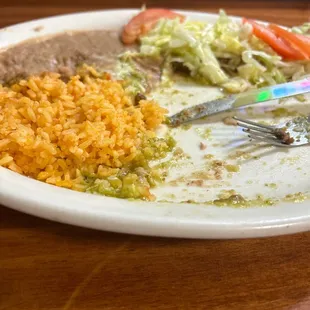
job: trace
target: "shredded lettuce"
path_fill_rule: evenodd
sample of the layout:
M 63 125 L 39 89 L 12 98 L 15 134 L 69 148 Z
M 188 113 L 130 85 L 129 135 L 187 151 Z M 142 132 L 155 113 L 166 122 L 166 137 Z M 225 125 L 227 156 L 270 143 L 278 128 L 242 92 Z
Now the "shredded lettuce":
M 310 24 L 309 22 L 307 23 L 302 24 L 304 25 L 294 27 L 292 28 L 292 32 L 299 34 L 309 35 L 310 37 Z
M 252 35 L 252 29 L 250 25 L 237 22 L 227 16 L 224 11 L 220 11 L 219 17 L 214 25 L 208 23 L 188 20 L 182 23 L 177 19 L 173 20 L 163 19 L 158 22 L 154 29 L 141 38 L 139 54 L 154 57 L 162 56 L 166 59 L 165 64 L 169 66 L 174 61 L 180 62 L 189 69 L 191 77 L 202 83 L 223 87 L 226 91 L 234 93 L 243 91 L 251 87 L 259 87 L 281 83 L 291 80 L 299 79 L 310 73 L 309 61 L 285 62 L 268 46 L 258 38 Z M 299 27 L 295 27 L 291 31 L 302 33 L 309 31 L 309 23 Z

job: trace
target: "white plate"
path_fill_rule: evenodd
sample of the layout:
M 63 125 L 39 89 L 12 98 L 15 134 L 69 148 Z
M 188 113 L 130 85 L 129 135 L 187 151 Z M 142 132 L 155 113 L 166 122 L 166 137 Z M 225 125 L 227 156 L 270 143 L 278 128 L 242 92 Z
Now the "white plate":
M 310 200 L 299 203 L 280 203 L 270 207 L 237 208 L 219 207 L 203 204 L 191 204 L 172 202 L 153 203 L 147 202 L 135 202 L 76 192 L 56 187 L 27 178 L 0 167 L 0 202 L 14 209 L 52 220 L 101 230 L 148 235 L 197 238 L 239 238 L 278 235 L 310 230 Z M 188 187 L 189 191 L 185 195 L 181 188 L 170 187 L 160 187 L 154 191 L 160 199 L 169 200 L 171 190 L 178 194 L 172 201 L 194 198 L 205 202 L 215 197 L 219 190 L 234 188 L 243 195 L 251 197 L 258 193 L 279 198 L 291 193 L 310 191 L 309 169 L 305 172 L 296 168 L 301 167 L 309 167 L 309 148 L 292 149 L 287 153 L 282 152 L 276 153 L 270 149 L 256 160 L 243 161 L 241 171 L 225 181 L 223 187 L 219 189 L 211 182 L 208 189 L 194 188 Z M 6 28 L 0 31 L 0 49 L 29 38 L 56 33 L 67 30 L 110 29 L 121 27 L 137 10 L 111 10 L 68 15 L 38 20 Z M 214 146 L 212 141 L 206 141 L 208 145 L 206 152 L 215 154 L 217 158 L 224 158 L 235 146 L 234 142 L 244 143 L 242 134 L 236 128 L 223 125 L 218 119 L 213 118 L 214 123 L 208 125 L 213 129 L 213 138 L 220 142 L 222 146 Z M 154 94 L 161 104 L 168 106 L 170 111 L 182 108 L 176 103 L 186 99 L 192 103 L 205 99 L 211 99 L 216 96 L 217 90 L 188 86 L 181 88 L 186 93 L 172 95 Z M 176 130 L 176 136 L 184 150 L 192 155 L 195 168 L 203 163 L 201 160 L 202 154 L 198 147 L 201 138 L 197 133 L 204 125 L 198 124 L 189 131 Z M 190 18 L 212 22 L 216 21 L 217 15 L 189 12 L 185 12 Z M 290 107 L 309 109 L 309 105 L 301 106 L 292 100 L 287 103 Z M 260 108 L 255 112 L 263 112 L 277 105 L 277 101 Z M 184 172 L 191 167 L 172 171 L 171 179 Z M 278 183 L 278 189 L 266 187 L 265 183 Z M 33 31 L 40 26 L 44 26 L 40 32 Z M 193 93 L 192 97 L 187 96 L 186 92 Z M 176 101 L 172 106 L 171 101 Z

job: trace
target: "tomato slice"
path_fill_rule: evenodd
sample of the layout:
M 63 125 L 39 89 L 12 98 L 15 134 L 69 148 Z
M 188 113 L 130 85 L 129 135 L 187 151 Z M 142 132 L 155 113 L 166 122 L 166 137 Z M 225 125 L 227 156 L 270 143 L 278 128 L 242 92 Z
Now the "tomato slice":
M 151 30 L 156 24 L 160 18 L 164 18 L 171 19 L 179 18 L 182 22 L 185 20 L 185 16 L 182 15 L 167 9 L 157 8 L 159 9 L 148 9 L 141 12 L 138 15 L 134 16 L 124 28 L 122 34 L 122 40 L 124 44 L 131 44 L 135 42 L 140 36 L 145 34 Z
M 309 45 L 310 43 L 310 37 L 308 36 L 307 36 L 300 34 L 295 33 L 293 34 L 302 40 L 308 43 Z
M 294 48 L 299 50 L 300 52 L 304 54 L 306 59 L 309 59 L 310 55 L 310 43 L 309 41 L 310 39 L 304 36 L 300 35 L 298 36 L 274 24 L 270 24 L 269 27 L 276 35 L 284 39 L 290 43 Z
M 253 29 L 253 34 L 262 40 L 267 44 L 276 52 L 285 59 L 294 60 L 306 60 L 305 55 L 298 50 L 295 49 L 289 44 L 281 38 L 277 37 L 277 35 L 271 30 L 264 26 L 259 24 L 254 21 L 245 19 L 243 19 L 243 23 L 248 23 L 252 25 Z

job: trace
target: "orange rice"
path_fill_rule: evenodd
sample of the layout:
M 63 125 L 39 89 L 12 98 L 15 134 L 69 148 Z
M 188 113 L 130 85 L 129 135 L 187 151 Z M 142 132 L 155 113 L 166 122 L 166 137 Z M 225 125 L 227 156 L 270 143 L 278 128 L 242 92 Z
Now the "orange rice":
M 148 140 L 155 137 L 155 130 L 164 120 L 166 110 L 153 101 L 144 100 L 140 102 L 139 106 L 135 106 L 132 99 L 126 93 L 121 82 L 111 80 L 108 73 L 100 77 L 88 73 L 84 76 L 74 75 L 67 83 L 61 80 L 59 75 L 54 73 L 47 73 L 40 76 L 34 76 L 8 87 L 0 86 L 0 165 L 22 174 L 55 185 L 84 190 L 78 186 L 81 182 L 81 171 L 86 171 L 109 176 L 135 159 Z

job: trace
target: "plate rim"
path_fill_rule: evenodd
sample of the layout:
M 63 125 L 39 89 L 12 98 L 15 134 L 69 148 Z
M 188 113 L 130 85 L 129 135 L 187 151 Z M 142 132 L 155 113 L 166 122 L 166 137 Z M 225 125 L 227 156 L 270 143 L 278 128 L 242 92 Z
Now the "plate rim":
M 224 224 L 214 221 L 192 221 L 180 218 L 158 217 L 160 218 L 136 217 L 130 217 L 122 215 L 105 212 L 100 213 L 101 217 L 99 223 L 97 217 L 98 213 L 94 213 L 80 209 L 77 214 L 76 209 L 68 207 L 60 208 L 51 205 L 53 201 L 38 201 L 26 195 L 21 196 L 21 191 L 18 195 L 10 192 L 5 183 L 5 178 L 1 172 L 8 169 L 0 167 L 0 199 L 1 203 L 13 209 L 54 221 L 95 229 L 124 233 L 154 236 L 170 237 L 220 239 L 259 237 L 281 235 L 310 230 L 310 209 L 303 216 L 275 221 L 275 220 L 254 221 L 246 223 L 238 222 L 234 222 Z M 23 26 L 32 26 L 38 23 L 46 23 L 62 18 L 76 18 L 80 16 L 118 12 L 119 13 L 133 14 L 139 11 L 139 9 L 124 9 L 114 9 L 77 12 L 59 15 L 37 19 L 13 25 L 0 29 L 0 33 L 3 31 L 10 31 Z M 8 172 L 15 176 L 10 177 L 13 181 L 20 182 L 19 178 L 25 178 L 25 182 L 35 182 L 34 186 L 43 190 L 43 192 L 53 192 L 52 188 L 60 193 L 63 191 L 69 192 L 67 189 L 57 188 L 51 185 L 19 175 L 10 171 Z M 191 15 L 216 18 L 219 14 L 205 12 L 185 10 L 174 10 L 176 11 Z M 107 197 L 101 197 L 101 200 L 112 201 L 124 204 L 119 199 Z M 236 20 L 241 20 L 241 17 L 228 15 Z M 77 196 L 82 195 L 92 195 L 79 192 Z M 40 37 L 43 33 L 38 33 L 36 36 Z M 292 203 L 292 208 L 296 205 Z M 7 47 L 11 47 L 10 43 Z

